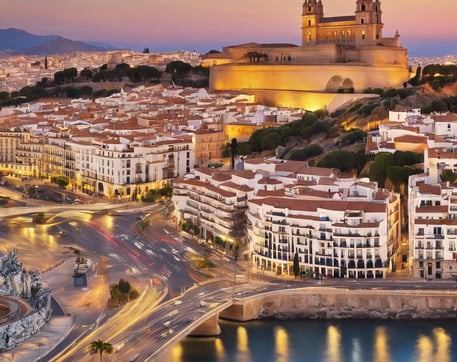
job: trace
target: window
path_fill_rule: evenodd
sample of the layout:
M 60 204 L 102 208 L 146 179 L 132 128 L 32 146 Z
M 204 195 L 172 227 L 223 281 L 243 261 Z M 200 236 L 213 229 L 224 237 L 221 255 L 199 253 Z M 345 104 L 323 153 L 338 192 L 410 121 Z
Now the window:
M 308 33 L 308 41 L 312 41 L 312 34 L 310 33 Z
M 365 23 L 365 19 L 363 16 L 361 19 L 361 24 L 364 24 Z
M 364 31 L 362 31 L 362 39 L 366 39 L 366 32 Z M 363 19 L 362 20 L 363 22 Z
M 365 3 L 362 3 L 361 7 L 361 11 L 366 11 L 366 7 Z
M 310 20 L 308 20 L 308 26 L 311 26 L 312 25 L 312 21 Z

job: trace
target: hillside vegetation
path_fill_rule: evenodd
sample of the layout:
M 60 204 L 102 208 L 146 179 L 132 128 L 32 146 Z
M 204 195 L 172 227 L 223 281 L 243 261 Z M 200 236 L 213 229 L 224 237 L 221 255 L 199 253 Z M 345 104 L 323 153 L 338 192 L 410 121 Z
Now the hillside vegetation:
M 434 112 L 457 112 L 457 67 L 434 65 L 427 67 L 401 89 L 367 89 L 366 93 L 377 94 L 376 98 L 365 99 L 346 104 L 330 115 L 323 111 L 308 112 L 300 119 L 279 127 L 269 127 L 255 131 L 248 142 L 237 145 L 237 155 L 274 156 L 284 159 L 306 161 L 311 165 L 340 169 L 344 173 L 352 175 L 366 176 L 383 186 L 387 185 L 398 190 L 411 174 L 418 172 L 416 165 L 423 162 L 423 156 L 409 152 L 397 152 L 393 154 L 380 154 L 375 157 L 365 153 L 365 144 L 367 137 L 367 132 L 375 129 L 383 122 L 388 121 L 389 110 L 400 111 L 419 107 L 424 115 Z M 225 157 L 231 153 L 229 145 L 225 151 Z

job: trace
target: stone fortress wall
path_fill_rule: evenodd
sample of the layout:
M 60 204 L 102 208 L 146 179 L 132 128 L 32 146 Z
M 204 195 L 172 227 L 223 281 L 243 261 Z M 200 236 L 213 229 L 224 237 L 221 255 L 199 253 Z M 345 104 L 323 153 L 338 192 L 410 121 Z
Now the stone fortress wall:
M 408 72 L 404 67 L 395 65 L 378 67 L 368 67 L 364 65 L 353 65 L 331 64 L 321 65 L 277 64 L 273 65 L 267 64 L 226 64 L 211 68 L 210 77 L 210 87 L 214 90 L 221 90 L 230 89 L 248 92 L 256 95 L 256 101 L 277 106 L 304 108 L 313 111 L 324 107 L 331 112 L 346 102 L 372 96 L 361 93 L 368 88 L 384 88 L 387 80 L 392 87 L 401 87 L 408 76 Z M 341 89 L 354 88 L 355 93 L 337 93 Z
M 384 88 L 387 83 L 394 87 L 401 87 L 409 73 L 404 67 L 398 66 L 368 67 L 364 65 L 347 65 L 337 64 L 315 65 L 304 65 L 292 64 L 278 65 L 260 64 L 256 65 L 250 64 L 227 64 L 211 68 L 210 77 L 211 88 L 218 90 L 228 89 L 249 90 L 263 89 L 268 90 L 288 90 L 318 92 L 336 92 L 341 88 L 354 88 L 354 92 L 361 92 L 368 88 Z

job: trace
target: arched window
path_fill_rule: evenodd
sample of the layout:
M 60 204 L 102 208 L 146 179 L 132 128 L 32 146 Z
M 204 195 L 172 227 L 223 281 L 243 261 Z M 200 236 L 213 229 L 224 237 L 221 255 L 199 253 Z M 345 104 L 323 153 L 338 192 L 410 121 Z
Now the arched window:
M 310 20 L 308 20 L 308 26 L 311 26 L 312 25 L 312 21 Z
M 312 33 L 308 33 L 308 41 L 310 41 L 311 43 L 312 39 Z
M 362 31 L 362 39 L 366 39 L 366 32 L 364 31 Z
M 361 24 L 364 24 L 365 23 L 365 19 L 363 16 L 361 19 Z
M 366 7 L 365 3 L 362 3 L 361 6 L 361 11 L 366 11 Z

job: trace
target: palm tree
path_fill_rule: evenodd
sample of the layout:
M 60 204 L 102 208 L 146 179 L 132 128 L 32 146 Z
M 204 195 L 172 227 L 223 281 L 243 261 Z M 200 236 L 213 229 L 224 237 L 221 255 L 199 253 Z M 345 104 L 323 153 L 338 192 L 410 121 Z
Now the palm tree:
M 99 353 L 100 357 L 100 362 L 102 362 L 102 356 L 104 352 L 110 354 L 113 352 L 113 348 L 111 344 L 102 340 L 99 339 L 90 343 L 89 347 L 88 345 L 88 350 L 90 354 L 91 355 Z

